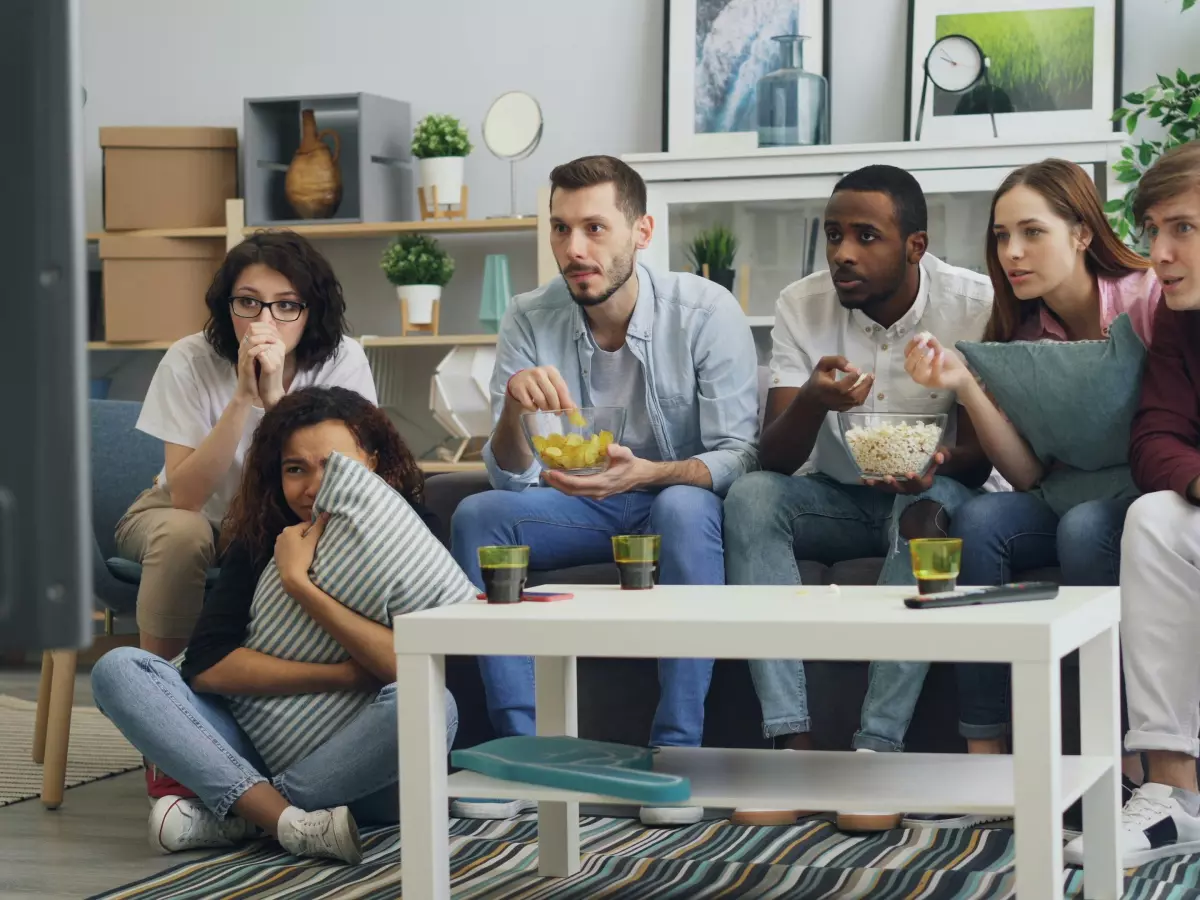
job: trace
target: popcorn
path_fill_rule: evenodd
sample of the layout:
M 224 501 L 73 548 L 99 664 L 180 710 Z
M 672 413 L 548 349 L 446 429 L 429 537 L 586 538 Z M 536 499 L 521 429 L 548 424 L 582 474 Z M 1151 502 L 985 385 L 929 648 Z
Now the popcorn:
M 871 427 L 856 426 L 846 430 L 845 437 L 849 449 L 862 472 L 869 475 L 906 476 L 910 473 L 922 474 L 930 459 L 937 450 L 942 431 L 941 425 L 930 423 L 890 423 Z

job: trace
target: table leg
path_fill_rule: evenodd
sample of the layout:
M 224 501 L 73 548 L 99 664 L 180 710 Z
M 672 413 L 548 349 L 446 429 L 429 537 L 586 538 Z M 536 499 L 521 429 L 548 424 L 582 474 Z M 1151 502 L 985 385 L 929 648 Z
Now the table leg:
M 1084 896 L 1090 900 L 1116 900 L 1123 894 L 1123 876 L 1119 849 L 1121 759 L 1120 750 L 1119 672 L 1118 634 L 1115 627 L 1102 632 L 1079 649 L 1081 755 L 1105 757 L 1112 767 L 1085 792 L 1083 799 L 1084 849 Z
M 405 897 L 446 900 L 450 898 L 446 737 L 444 657 L 429 655 L 397 655 L 397 690 L 402 885 Z
M 1013 754 L 1015 803 L 1016 895 L 1021 898 L 1053 898 L 1062 896 L 1063 867 L 1062 836 L 1060 675 L 1058 659 L 1046 662 L 1019 662 L 1012 665 Z
M 578 736 L 577 713 L 576 657 L 538 657 L 535 662 L 537 734 L 542 735 L 557 735 Z M 579 804 L 575 802 L 540 802 L 538 816 L 539 875 L 565 877 L 578 873 L 580 866 L 579 833 Z

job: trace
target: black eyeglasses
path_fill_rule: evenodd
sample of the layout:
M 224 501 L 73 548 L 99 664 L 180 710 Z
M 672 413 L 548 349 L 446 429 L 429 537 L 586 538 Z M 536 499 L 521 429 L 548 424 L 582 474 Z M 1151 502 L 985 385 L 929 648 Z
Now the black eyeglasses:
M 283 322 L 290 322 L 298 320 L 303 312 L 307 308 L 307 304 L 299 301 L 285 300 L 269 302 L 247 296 L 236 296 L 229 299 L 232 314 L 242 318 L 253 319 L 258 317 L 264 308 L 268 309 L 275 320 Z

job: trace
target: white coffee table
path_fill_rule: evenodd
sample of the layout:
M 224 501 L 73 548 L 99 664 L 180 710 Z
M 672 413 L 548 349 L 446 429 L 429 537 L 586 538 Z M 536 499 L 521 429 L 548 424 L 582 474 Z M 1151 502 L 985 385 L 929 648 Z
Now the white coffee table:
M 1113 900 L 1123 892 L 1118 848 L 1120 764 L 1118 693 L 1119 591 L 1111 588 L 1063 588 L 1056 600 L 938 610 L 909 611 L 901 601 L 912 589 L 849 587 L 840 588 L 660 586 L 649 592 L 623 592 L 615 587 L 565 586 L 543 588 L 575 593 L 572 600 L 504 606 L 472 603 L 398 617 L 394 624 L 397 669 L 403 886 L 406 897 L 449 898 L 448 796 L 539 800 L 539 873 L 566 877 L 579 869 L 578 802 L 628 804 L 627 800 L 497 780 L 463 770 L 447 779 L 445 764 L 444 655 L 528 655 L 536 658 L 538 734 L 577 735 L 575 663 L 578 656 L 593 657 L 970 661 L 1012 663 L 1013 756 L 968 756 L 964 754 L 877 754 L 666 748 L 656 756 L 656 769 L 688 776 L 692 786 L 691 805 L 785 807 L 825 810 L 1015 814 L 1017 896 L 1024 898 L 1060 897 L 1063 867 L 1061 814 L 1082 795 L 1086 837 L 1085 896 Z M 1081 756 L 1062 756 L 1060 730 L 1060 660 L 1080 649 Z

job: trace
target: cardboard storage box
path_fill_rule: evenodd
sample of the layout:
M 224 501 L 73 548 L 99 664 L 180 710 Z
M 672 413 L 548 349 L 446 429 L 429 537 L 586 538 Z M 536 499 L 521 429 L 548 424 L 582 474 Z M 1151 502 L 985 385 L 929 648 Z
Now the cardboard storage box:
M 103 152 L 103 186 L 104 228 L 109 231 L 153 228 L 179 228 L 225 226 L 225 200 L 237 197 L 237 131 L 233 128 L 199 127 L 107 127 L 100 129 L 100 142 Z
M 105 332 L 107 342 L 173 341 L 202 329 L 208 318 L 205 295 L 224 256 L 224 241 L 220 239 L 105 236 L 99 241 L 99 254 L 102 261 Z

